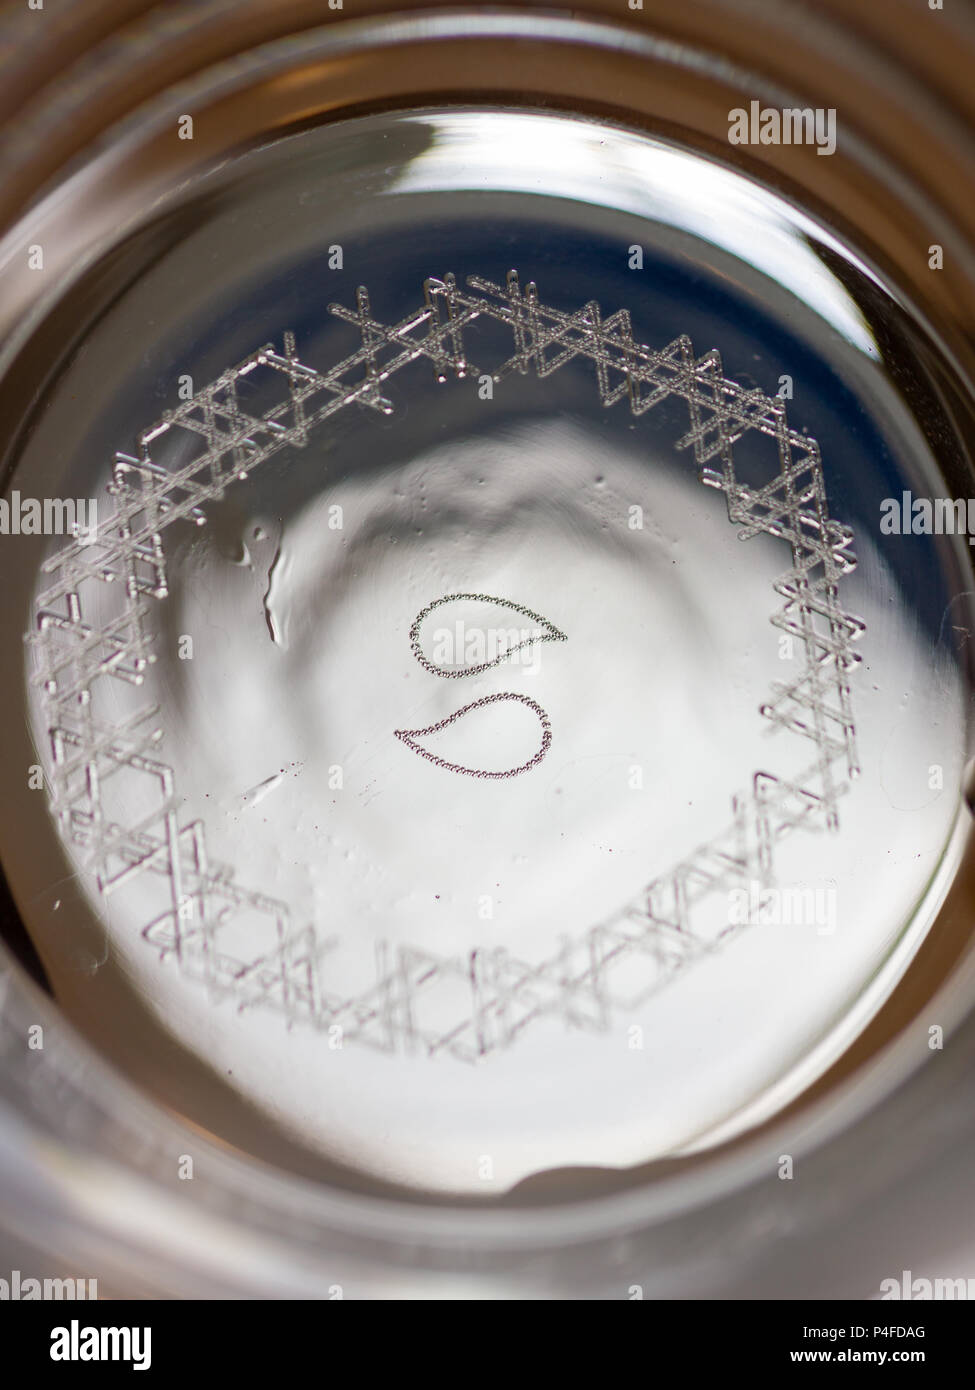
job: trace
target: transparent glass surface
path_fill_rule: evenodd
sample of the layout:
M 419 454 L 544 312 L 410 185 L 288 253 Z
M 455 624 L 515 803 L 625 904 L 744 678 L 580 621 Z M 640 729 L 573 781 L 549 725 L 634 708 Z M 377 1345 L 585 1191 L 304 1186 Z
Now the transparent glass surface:
M 702 156 L 604 122 L 527 112 L 454 109 L 355 118 L 280 140 L 213 173 L 127 241 L 125 260 L 90 266 L 85 282 L 105 306 L 36 408 L 7 491 L 12 516 L 33 498 L 75 498 L 79 535 L 9 537 L 3 545 L 6 649 L 25 655 L 6 675 L 8 713 L 22 707 L 49 803 L 37 863 L 8 871 L 25 923 L 62 1010 L 136 1081 L 220 1140 L 302 1171 L 465 1196 L 496 1196 L 565 1167 L 621 1167 L 704 1148 L 773 1114 L 827 1069 L 887 999 L 923 940 L 956 863 L 966 740 L 966 536 L 886 534 L 880 519 L 950 490 L 891 373 L 901 321 L 869 266 L 790 204 Z M 6 816 L 37 796 L 11 764 Z

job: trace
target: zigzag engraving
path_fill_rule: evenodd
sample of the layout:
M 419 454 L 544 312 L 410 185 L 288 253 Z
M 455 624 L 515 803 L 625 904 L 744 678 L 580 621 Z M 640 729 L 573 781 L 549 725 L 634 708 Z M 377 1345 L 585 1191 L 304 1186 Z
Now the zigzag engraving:
M 117 454 L 110 488 L 112 515 L 92 544 L 69 541 L 45 563 L 46 587 L 37 595 L 30 634 L 51 752 L 48 782 L 53 812 L 106 895 L 122 892 L 135 880 L 158 891 L 158 909 L 141 934 L 161 957 L 243 1009 L 260 1006 L 319 1029 L 341 1027 L 345 1039 L 378 1049 L 479 1060 L 512 1043 L 543 1017 L 586 1030 L 602 1030 L 743 930 L 704 911 L 717 895 L 751 881 L 772 882 L 776 847 L 784 836 L 811 826 L 838 826 L 838 801 L 858 771 L 850 686 L 863 624 L 839 604 L 839 582 L 855 568 L 851 531 L 829 516 L 818 444 L 788 426 L 784 402 L 725 378 L 717 350 L 698 358 L 685 335 L 658 351 L 635 341 L 627 309 L 603 318 L 595 301 L 569 313 L 548 306 L 511 271 L 503 287 L 473 276 L 462 291 L 452 275 L 425 281 L 423 305 L 393 325 L 374 319 L 366 289 L 358 289 L 355 310 L 332 304 L 331 312 L 359 330 L 360 347 L 324 373 L 298 360 L 293 334 L 285 332 L 281 352 L 266 344 L 139 435 L 137 455 Z M 203 822 L 181 823 L 173 771 L 159 756 L 165 736 L 158 708 L 147 704 L 121 725 L 98 716 L 98 683 L 118 680 L 138 689 L 154 659 L 151 620 L 154 604 L 167 595 L 165 532 L 178 519 L 205 523 L 205 506 L 284 448 L 300 448 L 331 415 L 355 403 L 389 414 L 385 382 L 414 362 L 427 361 L 440 382 L 478 371 L 465 356 L 464 330 L 483 317 L 510 328 L 514 352 L 492 374 L 498 382 L 512 372 L 546 377 L 576 358 L 593 363 L 600 401 L 606 408 L 626 398 L 635 417 L 674 396 L 687 404 L 688 427 L 676 447 L 693 452 L 701 482 L 722 492 L 743 542 L 763 532 L 789 545 L 792 565 L 774 587 L 783 604 L 770 621 L 795 640 L 803 656 L 798 677 L 775 684 L 760 712 L 775 727 L 809 741 L 810 763 L 796 781 L 758 770 L 749 789 L 734 799 L 729 826 L 648 886 L 630 903 L 544 960 L 526 961 L 494 948 L 453 957 L 379 943 L 372 985 L 351 997 L 330 980 L 323 961 L 332 945 L 312 924 L 296 927 L 286 904 L 237 883 L 233 868 L 209 861 Z M 736 479 L 733 445 L 750 432 L 775 440 L 775 467 L 762 487 L 747 487 Z M 106 793 L 118 777 L 154 787 L 154 809 L 135 825 L 120 824 Z M 258 414 L 242 408 L 239 387 L 259 380 L 271 402 Z M 185 461 L 166 469 L 153 460 L 153 446 L 163 437 L 180 446 Z M 242 923 L 260 932 L 261 949 L 242 952 L 233 941 Z M 83 616 L 97 590 L 102 610 L 114 594 L 115 612 L 97 625 Z

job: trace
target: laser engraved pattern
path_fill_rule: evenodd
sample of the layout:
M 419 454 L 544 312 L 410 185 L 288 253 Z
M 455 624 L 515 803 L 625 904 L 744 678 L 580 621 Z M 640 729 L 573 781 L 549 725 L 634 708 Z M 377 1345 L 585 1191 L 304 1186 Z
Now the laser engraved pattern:
M 550 719 L 545 711 L 534 699 L 511 692 L 494 694 L 477 700 L 427 728 L 416 730 L 395 730 L 396 736 L 415 752 L 443 769 L 480 778 L 507 779 L 529 771 L 544 759 L 552 742 Z M 416 660 L 431 674 L 448 678 L 462 678 L 481 673 L 495 667 L 536 642 L 568 640 L 553 625 L 532 610 L 504 599 L 482 594 L 461 593 L 446 595 L 425 606 L 416 617 L 409 633 L 411 649 Z M 473 710 L 500 701 L 519 702 L 532 710 L 538 717 L 542 730 L 541 744 L 535 754 L 522 765 L 500 771 L 480 770 L 449 761 L 422 747 L 416 740 L 442 731 Z M 420 645 L 420 631 L 425 618 L 431 613 L 447 605 L 461 602 L 474 602 L 502 607 L 529 618 L 542 630 L 537 636 L 532 634 L 510 645 L 504 645 L 496 657 L 471 666 L 451 668 L 436 664 L 428 660 Z M 515 630 L 514 637 L 522 635 Z
M 543 617 L 530 609 L 507 600 L 483 594 L 458 593 L 446 595 L 425 606 L 418 614 L 410 630 L 409 637 L 412 652 L 418 663 L 430 673 L 439 677 L 454 679 L 465 678 L 478 674 L 511 659 L 514 654 L 536 643 L 568 640 L 565 635 Z M 493 659 L 474 665 L 450 668 L 435 664 L 427 658 L 420 644 L 420 633 L 423 622 L 429 614 L 446 605 L 465 601 L 474 602 L 506 608 L 532 620 L 541 631 L 537 635 L 531 634 L 515 644 L 504 647 Z
M 540 763 L 547 753 L 552 741 L 551 726 L 547 713 L 536 701 L 522 694 L 511 692 L 500 692 L 476 700 L 429 727 L 417 730 L 397 730 L 394 734 L 415 752 L 441 768 L 479 778 L 500 780 L 510 778 L 526 772 Z M 503 701 L 519 702 L 532 710 L 538 718 L 542 729 L 542 736 L 539 748 L 530 759 L 518 767 L 497 771 L 481 770 L 448 761 L 420 745 L 418 739 L 440 732 L 471 712 L 481 707 Z
M 33 644 L 51 751 L 48 786 L 64 835 L 81 847 L 103 895 L 116 894 L 136 878 L 157 888 L 158 910 L 141 933 L 161 957 L 246 1009 L 260 1005 L 320 1029 L 341 1025 L 345 1039 L 391 1052 L 405 1050 L 475 1061 L 513 1043 L 540 1018 L 553 1017 L 574 1028 L 605 1029 L 617 1012 L 637 1007 L 702 956 L 722 947 L 742 926 L 707 927 L 701 908 L 715 895 L 752 882 L 772 882 L 776 847 L 784 836 L 804 827 L 838 826 L 837 804 L 857 770 L 849 678 L 863 624 L 839 605 L 838 582 L 853 569 L 852 533 L 829 516 L 818 444 L 787 426 L 785 403 L 725 378 L 717 350 L 698 358 L 685 335 L 658 351 L 635 341 L 625 308 L 604 319 L 595 301 L 568 313 L 543 304 L 533 283 L 523 289 L 514 271 L 502 287 L 473 276 L 462 291 L 451 276 L 426 281 L 424 304 L 395 324 L 375 320 L 365 288 L 357 292 L 355 310 L 332 304 L 332 312 L 360 330 L 360 347 L 324 373 L 298 361 L 293 334 L 285 332 L 281 352 L 267 344 L 141 434 L 138 456 L 117 455 L 111 487 L 113 514 L 93 544 L 67 543 L 44 564 L 50 581 L 35 601 Z M 172 771 L 159 752 L 164 733 L 158 709 L 147 704 L 121 725 L 96 715 L 98 682 L 122 681 L 140 687 L 153 656 L 149 617 L 166 591 L 165 529 L 181 517 L 203 522 L 206 504 L 284 448 L 303 447 L 312 431 L 353 402 L 387 413 L 394 407 L 381 391 L 391 377 L 419 359 L 432 363 L 439 381 L 475 370 L 465 357 L 464 330 L 481 317 L 510 328 L 514 352 L 493 374 L 498 381 L 513 372 L 546 377 L 577 357 L 592 362 L 603 406 L 625 399 L 638 417 L 672 396 L 686 403 L 689 425 L 676 447 L 692 450 L 702 483 L 722 491 L 742 541 L 764 532 L 789 546 L 791 566 L 774 587 L 783 602 L 771 622 L 796 639 L 804 659 L 796 680 L 776 682 L 760 713 L 776 727 L 807 741 L 811 760 L 795 781 L 757 770 L 749 789 L 733 799 L 729 825 L 651 883 L 630 903 L 547 958 L 531 961 L 492 946 L 453 957 L 380 942 L 373 984 L 354 996 L 344 995 L 327 972 L 328 943 L 314 926 L 293 924 L 286 904 L 237 883 L 232 867 L 209 861 L 203 822 L 182 820 Z M 155 809 L 136 825 L 116 824 L 104 807 L 104 787 L 112 778 L 135 779 L 154 789 Z M 768 482 L 753 488 L 736 480 L 733 445 L 749 432 L 772 441 Z M 237 383 L 257 374 L 274 381 L 281 397 L 260 416 L 241 409 Z M 152 447 L 166 435 L 195 441 L 194 457 L 168 470 L 153 460 Z M 244 922 L 257 930 L 262 946 L 245 960 L 234 953 L 232 928 Z M 95 624 L 85 618 L 94 591 L 115 595 L 115 613 Z

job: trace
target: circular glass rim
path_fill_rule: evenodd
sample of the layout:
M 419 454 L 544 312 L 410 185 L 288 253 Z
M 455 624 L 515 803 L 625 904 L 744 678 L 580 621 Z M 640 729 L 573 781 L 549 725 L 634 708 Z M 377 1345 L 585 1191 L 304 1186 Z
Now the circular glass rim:
M 771 1125 L 656 1177 L 628 1175 L 631 1191 L 557 1204 L 550 1209 L 505 1211 L 494 1205 L 486 1213 L 430 1204 L 403 1206 L 343 1192 L 338 1201 L 328 1200 L 317 1211 L 337 1231 L 393 1238 L 426 1246 L 442 1245 L 458 1253 L 472 1244 L 497 1251 L 536 1245 L 562 1246 L 631 1230 L 715 1200 L 767 1172 L 769 1144 L 789 1121 L 780 1113 Z M 435 12 L 391 21 L 361 20 L 323 29 L 317 37 L 303 35 L 297 55 L 295 40 L 280 40 L 252 55 L 243 77 L 236 59 L 222 76 L 228 90 L 257 74 L 283 70 L 295 57 L 314 53 L 328 62 L 372 47 L 381 52 L 402 43 L 452 37 L 466 44 L 509 39 L 517 17 L 523 41 L 574 45 L 578 55 L 602 46 L 678 64 L 692 56 L 648 36 L 639 39 L 599 19 L 580 21 L 567 31 L 568 20 L 535 14 L 518 17 L 511 11 L 497 15 Z M 876 1058 L 870 1081 L 862 1071 L 829 1096 L 821 1086 L 801 1125 L 811 1143 L 821 1144 L 855 1122 L 867 1104 L 876 1104 L 917 1068 L 917 1059 L 900 1040 L 879 1065 Z M 9 333 L 3 366 L 7 367 L 66 289 L 62 278 L 48 294 L 13 306 L 21 314 L 18 331 Z M 115 131 L 120 147 L 134 154 L 141 134 L 160 127 L 191 94 L 185 90 L 174 98 L 169 94 L 138 114 L 138 124 Z M 88 170 L 78 169 L 64 186 L 35 205 L 25 219 L 28 225 L 63 198 L 65 207 Z M 216 1150 L 214 1163 L 246 1187 L 255 1165 Z M 268 1193 L 275 1192 L 283 1208 L 293 1206 L 294 1179 L 261 1172 Z M 17 974 L 7 977 L 36 1018 L 49 1003 Z M 84 1208 L 97 1196 L 98 1182 L 91 1188 L 75 1187 L 74 1197 Z M 953 1013 L 960 1018 L 967 986 L 955 981 Z M 313 119 L 351 113 L 348 105 L 320 107 Z M 79 274 L 100 245 L 97 231 L 76 268 Z M 199 92 L 220 90 L 211 73 L 198 78 Z M 108 1072 L 96 1089 L 115 1095 L 115 1073 Z M 144 1102 L 132 1091 L 124 1100 L 135 1116 Z M 727 75 L 727 65 L 716 59 L 704 69 Z M 573 107 L 578 99 L 566 80 L 565 103 Z M 72 1042 L 82 1055 L 86 1044 L 73 1036 Z M 100 159 L 112 163 L 107 147 Z M 307 1191 L 301 1204 L 307 1218 Z M 57 1183 L 55 1163 L 49 1173 Z M 88 1061 L 96 1072 L 103 1065 Z

